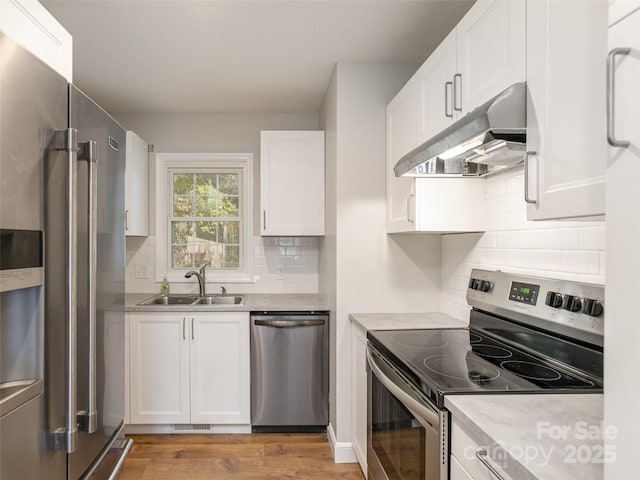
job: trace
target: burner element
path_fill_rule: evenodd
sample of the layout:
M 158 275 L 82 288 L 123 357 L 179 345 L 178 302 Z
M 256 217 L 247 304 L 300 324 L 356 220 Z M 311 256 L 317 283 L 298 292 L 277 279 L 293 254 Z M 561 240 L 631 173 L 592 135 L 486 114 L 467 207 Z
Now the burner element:
M 549 367 L 536 363 L 524 361 L 505 361 L 501 363 L 501 367 L 521 377 L 533 380 L 544 381 L 555 381 L 561 379 L 561 374 L 557 371 Z
M 482 341 L 482 337 L 476 334 L 469 332 L 469 342 L 473 344 L 477 343 Z
M 475 360 L 471 358 L 466 358 L 461 361 L 459 357 L 452 355 L 439 355 L 428 357 L 423 361 L 426 368 L 440 375 L 461 380 L 471 380 L 479 384 L 485 384 L 499 377 L 501 372 L 495 367 L 488 364 L 481 360 Z
M 509 358 L 513 355 L 512 352 L 502 347 L 482 344 L 474 344 L 472 347 L 472 352 L 478 355 L 483 357 L 498 358 Z
M 391 341 L 399 345 L 417 348 L 438 348 L 447 346 L 448 342 L 443 338 L 439 336 L 428 335 L 422 335 L 414 331 L 412 332 L 404 332 L 396 334 L 391 337 Z

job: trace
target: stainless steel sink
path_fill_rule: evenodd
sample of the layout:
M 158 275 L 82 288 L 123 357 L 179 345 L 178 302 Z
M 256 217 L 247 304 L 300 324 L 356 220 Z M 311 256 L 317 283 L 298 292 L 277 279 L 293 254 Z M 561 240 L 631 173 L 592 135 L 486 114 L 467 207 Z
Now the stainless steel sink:
M 240 295 L 208 295 L 203 297 L 196 295 L 187 295 L 172 294 L 168 295 L 156 295 L 138 303 L 139 306 L 196 306 L 219 305 L 232 305 L 243 306 L 246 300 L 246 296 Z
M 157 295 L 149 298 L 137 304 L 142 306 L 153 305 L 191 305 L 195 303 L 200 297 L 197 295 L 187 295 L 172 294 L 168 295 Z
M 211 296 L 207 296 L 199 298 L 195 305 L 244 305 L 245 301 L 245 296 L 221 295 L 215 295 Z

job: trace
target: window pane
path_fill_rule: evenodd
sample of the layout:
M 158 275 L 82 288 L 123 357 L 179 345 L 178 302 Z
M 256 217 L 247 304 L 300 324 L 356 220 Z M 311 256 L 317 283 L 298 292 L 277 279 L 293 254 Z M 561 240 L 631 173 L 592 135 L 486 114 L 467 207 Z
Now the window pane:
M 189 252 L 190 248 L 187 246 L 172 246 L 172 264 L 173 268 L 192 268 L 194 264 L 193 263 L 193 256 Z
M 197 196 L 196 199 L 196 204 L 195 217 L 214 217 L 218 216 L 217 203 L 218 205 L 218 197 L 208 196 Z
M 218 189 L 221 194 L 238 195 L 238 188 L 239 174 L 218 174 Z
M 173 203 L 173 216 L 180 217 L 193 215 L 193 197 L 187 196 L 174 196 Z
M 225 246 L 224 251 L 224 258 L 222 264 L 222 268 L 239 268 L 239 246 Z
M 225 217 L 239 217 L 239 197 L 233 197 L 225 196 L 221 198 L 222 205 L 221 209 L 220 216 Z
M 172 232 L 171 240 L 173 244 L 186 244 L 191 242 L 193 233 L 193 222 L 172 222 L 171 228 Z
M 192 195 L 194 192 L 193 174 L 173 174 L 173 195 Z
M 219 234 L 218 238 L 220 242 L 227 244 L 239 244 L 239 221 L 229 221 L 227 222 L 219 222 Z
M 216 174 L 195 174 L 196 190 L 196 195 L 203 195 L 208 196 L 217 194 L 216 181 Z

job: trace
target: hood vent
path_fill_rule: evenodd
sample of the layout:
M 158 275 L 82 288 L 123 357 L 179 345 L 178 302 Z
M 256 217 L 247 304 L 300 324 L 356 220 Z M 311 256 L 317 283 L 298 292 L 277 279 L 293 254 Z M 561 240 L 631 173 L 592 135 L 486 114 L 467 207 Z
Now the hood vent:
M 526 145 L 526 83 L 522 82 L 513 85 L 460 119 L 400 159 L 394 168 L 395 176 L 425 176 L 438 175 L 485 176 L 518 165 L 522 163 Z

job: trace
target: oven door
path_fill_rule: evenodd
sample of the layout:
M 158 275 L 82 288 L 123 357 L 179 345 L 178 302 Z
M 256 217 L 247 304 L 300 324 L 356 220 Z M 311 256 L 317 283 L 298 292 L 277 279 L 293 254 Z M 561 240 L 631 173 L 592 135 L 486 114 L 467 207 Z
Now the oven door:
M 368 373 L 368 426 L 367 449 L 368 480 L 447 480 L 448 476 L 449 449 L 448 442 L 448 412 L 437 408 L 392 365 L 379 352 L 369 345 L 367 349 Z

